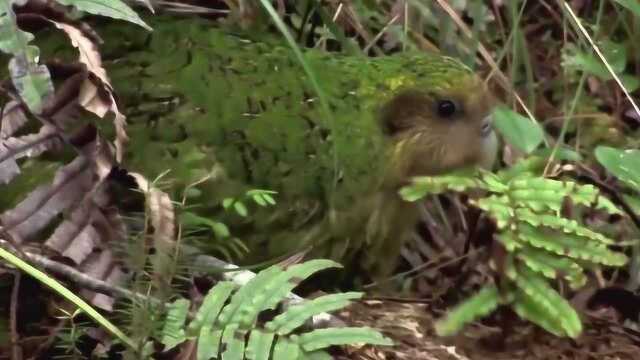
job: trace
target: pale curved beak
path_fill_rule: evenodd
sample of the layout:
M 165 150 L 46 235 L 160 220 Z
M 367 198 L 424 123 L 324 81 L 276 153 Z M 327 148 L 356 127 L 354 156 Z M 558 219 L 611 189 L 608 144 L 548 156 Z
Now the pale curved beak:
M 493 128 L 492 124 L 493 120 L 491 115 L 487 115 L 483 120 L 481 127 L 481 134 L 484 138 L 488 136 L 493 132 Z
M 496 160 L 498 152 L 499 145 L 499 141 L 493 128 L 492 124 L 493 120 L 491 114 L 483 119 L 481 130 L 482 137 L 484 142 L 483 147 L 481 159 L 479 164 L 483 169 L 491 170 Z

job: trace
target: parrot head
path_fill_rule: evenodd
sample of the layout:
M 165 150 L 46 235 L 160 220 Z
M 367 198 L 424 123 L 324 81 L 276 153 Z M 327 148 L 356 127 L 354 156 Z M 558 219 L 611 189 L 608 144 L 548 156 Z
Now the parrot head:
M 495 160 L 497 149 L 497 139 L 493 130 L 491 114 L 495 101 L 485 83 L 473 72 L 457 60 L 445 57 L 433 56 L 422 62 L 423 66 L 418 70 L 421 80 L 399 88 L 383 107 L 381 120 L 383 131 L 392 142 L 391 167 L 391 182 L 402 181 L 409 177 L 438 175 L 452 171 L 475 166 L 490 168 Z

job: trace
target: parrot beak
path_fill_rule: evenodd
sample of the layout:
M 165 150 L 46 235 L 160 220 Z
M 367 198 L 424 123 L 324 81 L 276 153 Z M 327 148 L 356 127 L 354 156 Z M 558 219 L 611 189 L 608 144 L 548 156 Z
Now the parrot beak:
M 499 144 L 497 137 L 493 129 L 492 123 L 493 121 L 491 114 L 483 119 L 481 130 L 481 135 L 483 139 L 484 144 L 481 158 L 479 164 L 483 169 L 491 170 L 496 160 Z
M 493 132 L 493 127 L 492 125 L 493 119 L 491 115 L 487 115 L 483 120 L 481 129 L 481 133 L 482 137 L 486 138 L 487 137 Z

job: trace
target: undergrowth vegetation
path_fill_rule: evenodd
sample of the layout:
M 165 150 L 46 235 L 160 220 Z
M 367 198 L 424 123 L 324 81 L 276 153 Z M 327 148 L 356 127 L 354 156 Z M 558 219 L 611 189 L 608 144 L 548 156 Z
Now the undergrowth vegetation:
M 374 0 L 222 1 L 139 1 L 162 14 L 150 15 L 119 0 L 88 1 L 82 0 L 11 0 L 0 3 L 1 96 L 0 147 L 0 286 L 3 290 L 0 325 L 0 356 L 56 357 L 244 359 L 327 359 L 333 356 L 398 356 L 404 344 L 429 343 L 431 326 L 443 338 L 472 330 L 479 321 L 509 331 L 499 320 L 512 313 L 558 337 L 578 338 L 591 325 L 591 303 L 612 307 L 637 326 L 639 310 L 629 316 L 601 290 L 622 288 L 633 302 L 640 287 L 640 219 L 640 154 L 637 149 L 640 112 L 636 103 L 640 79 L 640 4 L 630 0 L 568 1 Z M 388 181 L 378 157 L 386 148 L 373 110 L 388 100 L 395 89 L 421 78 L 414 52 L 448 54 L 482 76 L 501 103 L 491 113 L 502 142 L 493 169 L 403 179 L 391 194 L 373 195 L 366 190 Z M 384 324 L 374 310 L 408 298 L 430 298 L 429 306 L 411 313 L 419 320 Z M 388 218 L 413 219 L 405 204 L 414 203 L 420 225 L 410 234 L 401 233 Z M 394 294 L 368 301 L 348 287 Z M 21 340 L 42 336 L 48 340 L 33 352 Z M 22 272 L 48 287 L 66 301 L 28 283 Z M 325 272 L 341 265 L 318 257 L 344 260 L 345 273 Z M 28 314 L 22 308 L 49 308 L 49 312 Z M 447 75 L 457 74 L 445 66 L 431 78 Z M 380 232 L 394 241 L 383 243 L 372 241 Z M 397 328 L 410 329 L 412 341 L 402 338 Z M 438 321 L 423 321 L 422 313 L 434 314 Z M 591 296 L 588 306 L 574 300 Z M 353 303 L 368 309 L 358 314 Z

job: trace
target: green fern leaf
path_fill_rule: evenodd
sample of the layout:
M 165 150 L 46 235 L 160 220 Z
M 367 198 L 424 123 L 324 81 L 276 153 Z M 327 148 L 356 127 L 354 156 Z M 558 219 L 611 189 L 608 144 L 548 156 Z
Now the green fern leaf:
M 564 334 L 571 337 L 575 337 L 579 335 L 582 330 L 582 325 L 579 316 L 569 303 L 552 288 L 544 279 L 534 272 L 526 268 L 519 268 L 514 272 L 507 272 L 507 276 L 510 276 L 520 290 L 527 295 L 526 299 L 526 303 L 532 302 L 536 304 L 535 308 L 542 319 L 553 319 L 553 321 L 558 323 Z
M 222 355 L 222 360 L 242 360 L 244 357 L 244 353 L 245 345 L 244 336 L 246 335 L 247 331 L 239 328 L 238 324 L 228 324 L 223 331 L 222 336 L 222 344 L 224 349 Z
M 555 279 L 560 274 L 567 280 L 572 288 L 576 289 L 584 285 L 587 279 L 582 270 L 581 266 L 568 258 L 560 257 L 545 251 L 526 246 L 515 255 L 519 259 L 532 270 L 543 275 L 548 278 Z
M 485 171 L 481 171 L 481 176 L 485 189 L 490 192 L 497 193 L 503 193 L 508 191 L 509 187 L 500 177 L 493 173 Z
M 627 257 L 621 253 L 611 251 L 603 244 L 591 241 L 587 238 L 576 235 L 559 232 L 551 232 L 546 229 L 533 226 L 529 224 L 523 223 L 518 225 L 519 239 L 528 243 L 535 248 L 541 248 L 556 254 L 573 258 L 590 261 L 590 262 L 613 266 L 620 266 L 626 263 Z
M 504 229 L 510 224 L 511 224 L 515 214 L 513 206 L 511 205 L 507 196 L 492 195 L 472 202 L 481 209 L 490 213 L 499 229 Z
M 304 360 L 331 360 L 335 358 L 333 357 L 326 352 L 321 350 L 317 351 L 316 351 L 309 353 L 304 353 Z
M 246 358 L 249 360 L 268 360 L 272 345 L 273 345 L 275 335 L 272 331 L 265 332 L 259 329 L 255 329 L 251 331 L 251 332 L 246 350 Z
M 448 336 L 454 334 L 467 324 L 490 313 L 497 308 L 501 301 L 500 293 L 495 285 L 489 285 L 481 289 L 478 293 L 467 299 L 461 304 L 457 306 L 448 313 L 445 318 L 438 321 L 435 325 L 436 333 L 440 336 Z
M 292 266 L 285 271 L 280 270 L 272 277 L 267 281 L 261 282 L 257 282 L 257 291 L 252 293 L 250 297 L 246 298 L 239 297 L 243 300 L 239 305 L 238 310 L 230 320 L 232 322 L 237 322 L 245 326 L 249 326 L 254 323 L 259 312 L 268 309 L 272 309 L 290 293 L 292 289 L 297 286 L 297 282 L 291 281 L 293 279 L 305 279 L 314 273 L 328 268 L 337 267 L 341 267 L 341 265 L 331 260 L 321 259 L 316 259 Z M 249 286 L 252 281 L 258 278 L 258 275 L 245 286 Z M 232 303 L 236 297 L 234 296 Z
M 221 324 L 228 324 L 232 322 L 239 323 L 238 317 L 237 312 L 241 309 L 246 312 L 251 303 L 254 295 L 259 293 L 264 284 L 271 281 L 284 271 L 277 266 L 272 266 L 260 272 L 252 279 L 243 286 L 232 296 L 231 301 L 222 311 L 217 321 Z
M 420 199 L 424 197 L 428 194 L 438 194 L 449 190 L 458 191 L 460 192 L 470 188 L 483 188 L 483 184 L 477 179 L 469 176 L 453 175 L 443 175 L 445 176 L 429 177 L 414 177 L 411 184 L 400 189 L 399 194 L 404 200 L 412 202 Z
M 509 252 L 513 252 L 523 247 L 523 245 L 518 239 L 517 234 L 511 231 L 507 231 L 496 235 L 497 240 L 501 242 Z
M 359 292 L 348 292 L 346 293 L 334 294 L 322 296 L 302 304 L 293 306 L 288 309 L 284 313 L 277 316 L 271 321 L 266 324 L 265 328 L 280 335 L 285 335 L 289 333 L 300 326 L 311 317 L 324 312 L 328 312 L 346 307 L 350 302 L 349 300 L 360 298 L 363 294 Z
M 376 330 L 366 327 L 357 328 L 351 327 L 344 327 L 346 328 L 319 329 L 300 335 L 298 339 L 298 342 L 306 352 L 310 352 L 336 345 L 343 345 L 361 343 L 366 343 L 376 345 L 382 345 L 389 346 L 394 345 L 392 341 L 384 336 Z
M 200 328 L 200 332 L 198 336 L 197 353 L 197 360 L 208 360 L 213 358 L 217 358 L 219 353 L 220 347 L 220 342 L 222 337 L 223 331 L 221 330 L 213 330 L 211 325 L 206 324 Z
M 534 226 L 543 226 L 562 231 L 563 233 L 573 234 L 593 240 L 597 241 L 603 244 L 610 245 L 615 244 L 615 241 L 599 233 L 593 231 L 579 224 L 577 221 L 552 215 L 540 214 L 534 213 L 527 209 L 517 209 L 516 214 L 517 218 Z
M 597 197 L 596 205 L 596 209 L 602 210 L 605 211 L 610 214 L 620 215 L 624 215 L 624 212 L 617 207 L 612 201 L 607 198 L 603 196 L 602 196 Z
M 292 337 L 291 340 L 287 338 L 279 338 L 274 349 L 273 355 L 273 359 L 282 360 L 295 360 L 299 358 L 301 354 L 301 350 L 299 344 L 295 342 L 294 337 Z
M 552 334 L 559 337 L 565 336 L 564 329 L 557 322 L 555 318 L 548 317 L 549 314 L 536 302 L 523 291 L 518 292 L 512 305 L 512 307 L 517 314 L 522 318 L 536 324 Z
M 517 163 L 503 170 L 500 171 L 495 175 L 505 182 L 509 182 L 517 178 L 531 177 L 540 176 L 547 162 L 547 158 L 539 156 L 531 156 L 517 162 Z
M 165 346 L 165 350 L 169 350 L 186 340 L 186 337 L 184 329 L 185 322 L 187 317 L 190 305 L 190 301 L 181 298 L 168 305 L 168 311 L 161 334 L 162 334 L 161 343 Z
M 209 290 L 195 316 L 193 320 L 189 324 L 187 328 L 187 334 L 190 336 L 195 336 L 200 333 L 201 326 L 213 324 L 232 291 L 238 286 L 230 282 L 219 282 L 218 284 Z

